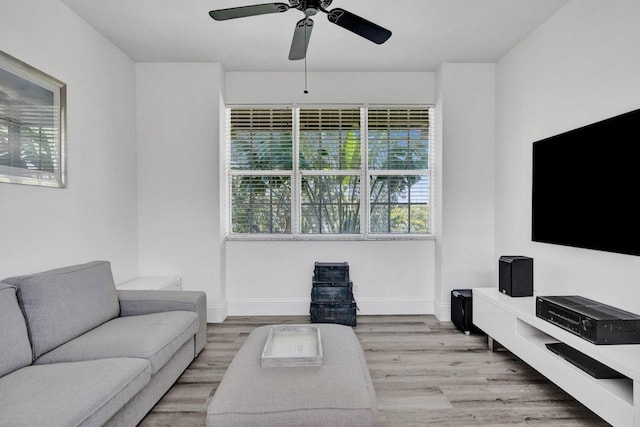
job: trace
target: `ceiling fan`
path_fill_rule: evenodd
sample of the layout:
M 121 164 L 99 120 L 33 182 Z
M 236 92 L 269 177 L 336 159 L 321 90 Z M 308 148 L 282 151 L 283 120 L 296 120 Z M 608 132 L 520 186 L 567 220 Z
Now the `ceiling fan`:
M 382 44 L 392 35 L 391 31 L 341 8 L 327 9 L 331 4 L 333 0 L 289 0 L 290 4 L 280 3 L 274 3 L 251 5 L 209 11 L 210 16 L 217 21 L 267 14 L 286 12 L 290 9 L 298 9 L 306 15 L 296 24 L 289 54 L 289 60 L 299 60 L 305 58 L 310 36 L 314 23 L 311 17 L 320 12 L 326 13 L 329 21 L 377 44 Z

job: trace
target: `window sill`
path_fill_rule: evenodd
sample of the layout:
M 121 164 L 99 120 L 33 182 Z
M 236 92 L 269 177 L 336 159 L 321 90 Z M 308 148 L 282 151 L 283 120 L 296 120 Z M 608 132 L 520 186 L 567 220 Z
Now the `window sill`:
M 334 241 L 424 241 L 435 240 L 434 234 L 412 235 L 323 235 L 287 235 L 263 234 L 258 235 L 252 234 L 250 235 L 225 235 L 225 241 L 313 241 L 319 242 Z

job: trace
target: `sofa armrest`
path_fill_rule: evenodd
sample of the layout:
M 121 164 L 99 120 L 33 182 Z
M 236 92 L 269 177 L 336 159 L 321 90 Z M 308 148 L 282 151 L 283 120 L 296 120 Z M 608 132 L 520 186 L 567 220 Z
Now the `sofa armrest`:
M 206 294 L 201 291 L 172 291 L 150 290 L 118 290 L 117 292 L 120 305 L 120 316 L 124 317 L 170 311 L 191 311 L 198 314 L 199 322 L 199 327 L 195 339 L 195 355 L 199 354 L 206 344 L 207 313 L 206 315 Z

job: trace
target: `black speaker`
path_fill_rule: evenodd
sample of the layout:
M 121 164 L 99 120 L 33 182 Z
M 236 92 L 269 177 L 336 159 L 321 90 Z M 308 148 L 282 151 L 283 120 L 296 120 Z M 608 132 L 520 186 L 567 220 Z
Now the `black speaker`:
M 501 256 L 499 259 L 499 291 L 510 296 L 515 297 L 533 296 L 533 258 L 522 256 Z

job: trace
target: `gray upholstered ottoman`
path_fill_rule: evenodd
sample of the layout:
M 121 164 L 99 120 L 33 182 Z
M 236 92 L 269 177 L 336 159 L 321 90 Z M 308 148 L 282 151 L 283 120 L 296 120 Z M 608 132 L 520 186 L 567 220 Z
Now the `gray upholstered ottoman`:
M 261 354 L 266 341 L 270 326 L 259 327 L 252 332 L 228 368 L 209 406 L 207 416 L 207 426 L 259 426 L 263 427 L 316 426 L 375 426 L 377 406 L 375 393 L 362 349 L 356 336 L 351 327 L 334 324 L 317 324 L 321 329 L 324 357 L 322 366 L 306 367 L 261 367 Z

